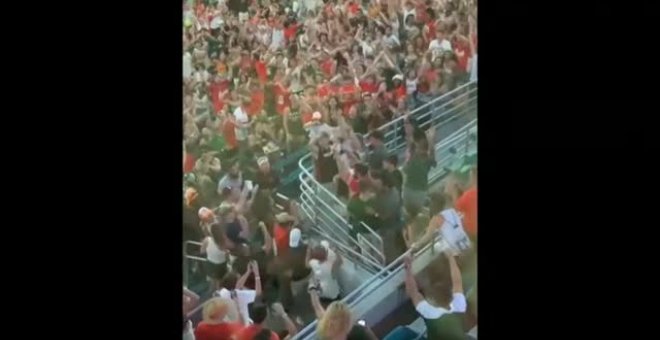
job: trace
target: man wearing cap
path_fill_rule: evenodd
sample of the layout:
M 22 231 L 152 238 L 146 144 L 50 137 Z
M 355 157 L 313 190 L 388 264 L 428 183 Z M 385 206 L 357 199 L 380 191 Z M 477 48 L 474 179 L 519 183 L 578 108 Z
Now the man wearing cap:
M 283 258 L 286 256 L 289 250 L 290 233 L 293 225 L 296 219 L 288 213 L 284 212 L 276 215 L 276 220 L 277 222 L 274 227 L 274 236 L 275 244 L 277 251 L 277 256 Z
M 279 186 L 280 182 L 279 175 L 271 166 L 268 158 L 264 156 L 259 158 L 257 162 L 259 169 L 256 175 L 256 182 L 261 190 L 267 190 L 273 193 Z

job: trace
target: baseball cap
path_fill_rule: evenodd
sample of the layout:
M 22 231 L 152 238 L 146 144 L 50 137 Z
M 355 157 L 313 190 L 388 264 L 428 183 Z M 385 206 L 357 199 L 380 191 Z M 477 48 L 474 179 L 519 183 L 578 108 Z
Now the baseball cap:
M 320 120 L 322 118 L 322 114 L 319 112 L 317 111 L 312 114 L 312 119 L 315 120 Z

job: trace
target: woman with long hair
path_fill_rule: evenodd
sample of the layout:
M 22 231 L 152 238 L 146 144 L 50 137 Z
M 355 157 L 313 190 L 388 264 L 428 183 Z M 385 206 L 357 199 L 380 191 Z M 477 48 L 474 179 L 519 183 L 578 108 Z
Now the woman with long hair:
M 205 238 L 202 242 L 201 251 L 202 254 L 206 255 L 207 262 L 205 262 L 207 276 L 212 282 L 212 291 L 219 289 L 220 280 L 222 279 L 227 272 L 227 259 L 226 238 L 224 234 L 224 229 L 221 223 L 216 223 L 210 224 L 210 235 Z

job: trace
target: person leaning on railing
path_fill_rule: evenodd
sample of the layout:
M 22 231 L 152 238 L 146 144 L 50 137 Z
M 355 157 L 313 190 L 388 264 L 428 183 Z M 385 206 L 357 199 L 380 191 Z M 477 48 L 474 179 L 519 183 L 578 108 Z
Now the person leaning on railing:
M 447 198 L 444 192 L 432 192 L 430 195 L 430 205 L 429 209 L 431 218 L 426 231 L 419 241 L 412 244 L 411 248 L 417 250 L 440 235 L 441 241 L 445 243 L 454 250 L 458 252 L 464 252 L 470 249 L 472 245 L 470 240 L 463 227 L 462 218 L 455 209 L 447 204 Z
M 463 286 L 461 274 L 455 259 L 453 251 L 449 250 L 444 253 L 447 258 L 449 265 L 451 281 L 451 288 L 442 282 L 436 282 L 429 290 L 425 292 L 425 296 L 420 293 L 412 271 L 412 256 L 406 256 L 404 264 L 406 274 L 405 281 L 405 287 L 406 291 L 417 311 L 424 320 L 427 330 L 427 339 L 458 340 L 462 340 L 466 339 L 465 333 L 463 329 L 463 315 L 467 309 L 467 304 L 465 296 L 463 293 Z
M 373 203 L 375 212 L 374 217 L 378 220 L 377 224 L 378 232 L 383 240 L 386 262 L 390 263 L 404 253 L 406 248 L 402 233 L 405 227 L 402 215 L 401 202 L 401 198 L 396 188 L 393 187 L 388 177 L 382 171 L 370 171 L 371 183 L 376 195 Z

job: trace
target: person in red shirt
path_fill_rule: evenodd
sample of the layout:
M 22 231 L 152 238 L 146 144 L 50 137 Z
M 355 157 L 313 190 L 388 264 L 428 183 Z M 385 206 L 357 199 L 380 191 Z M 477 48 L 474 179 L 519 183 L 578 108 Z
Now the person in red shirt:
M 215 114 L 216 113 L 220 112 L 224 106 L 225 102 L 225 97 L 229 91 L 229 80 L 223 79 L 220 75 L 216 75 L 213 82 L 209 85 L 209 89 L 214 110 Z
M 477 233 L 477 187 L 476 183 L 477 175 L 477 170 L 475 166 L 470 173 L 470 186 L 457 200 L 455 204 L 455 209 L 463 214 L 463 223 L 464 229 L 473 240 L 476 239 Z
M 226 144 L 227 152 L 231 154 L 235 153 L 238 149 L 238 143 L 235 132 L 236 126 L 235 119 L 233 115 L 226 109 L 222 112 L 223 116 L 223 120 L 220 133 L 224 137 Z
M 266 63 L 258 53 L 255 53 L 254 60 L 255 71 L 259 80 L 260 84 L 263 85 L 267 83 L 268 77 Z
M 288 89 L 288 82 L 289 81 L 285 80 L 281 82 L 276 82 L 274 88 L 274 92 L 276 100 L 276 110 L 280 115 L 284 115 L 287 109 L 291 107 L 290 93 Z
M 253 84 L 251 87 L 251 99 L 249 105 L 246 110 L 249 116 L 253 117 L 260 114 L 263 108 L 265 101 L 265 97 L 263 89 L 261 85 L 257 84 Z
M 240 318 L 234 301 L 221 298 L 214 298 L 205 303 L 203 310 L 203 321 L 199 323 L 195 331 L 195 340 L 210 340 L 231 339 L 235 336 L 243 329 L 243 325 L 239 322 L 235 321 L 225 321 L 225 318 L 228 317 L 233 320 L 239 320 Z
M 367 78 L 359 82 L 362 92 L 373 93 L 371 94 L 378 92 L 378 86 L 375 75 L 371 75 L 366 77 Z
M 276 215 L 275 218 L 277 222 L 273 231 L 273 233 L 275 240 L 275 244 L 277 247 L 277 256 L 280 257 L 286 256 L 286 255 L 289 250 L 289 235 L 291 232 L 291 228 L 296 220 L 294 217 L 285 212 Z
M 392 79 L 393 81 L 393 85 L 392 96 L 395 102 L 397 102 L 401 99 L 405 99 L 406 95 L 406 88 L 403 82 L 403 76 L 399 74 L 395 75 Z

